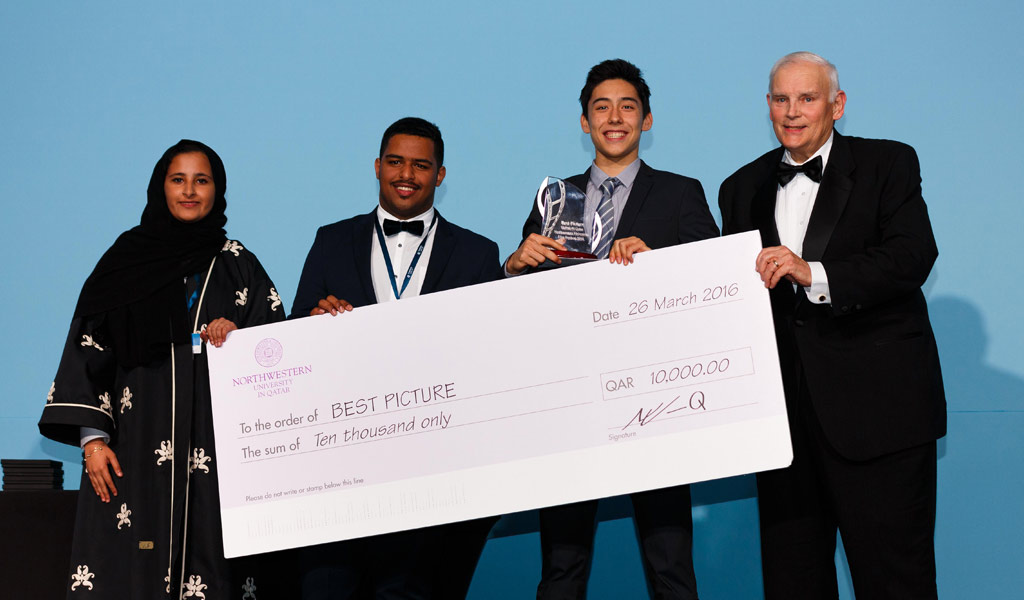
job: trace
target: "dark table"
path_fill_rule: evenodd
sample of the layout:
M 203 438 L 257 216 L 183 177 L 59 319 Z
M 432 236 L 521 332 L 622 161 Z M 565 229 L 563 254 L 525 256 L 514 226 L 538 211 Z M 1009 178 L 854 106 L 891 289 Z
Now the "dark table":
M 45 490 L 41 491 L 0 491 L 0 580 L 3 584 L 2 598 L 31 598 L 35 600 L 64 599 L 70 586 L 69 561 L 77 501 L 78 491 Z

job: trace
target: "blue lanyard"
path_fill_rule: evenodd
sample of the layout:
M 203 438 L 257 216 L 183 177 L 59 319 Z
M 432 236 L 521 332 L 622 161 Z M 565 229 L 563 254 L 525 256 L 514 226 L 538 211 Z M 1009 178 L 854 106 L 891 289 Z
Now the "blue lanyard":
M 436 222 L 437 218 L 436 210 L 434 216 L 430 224 L 424 232 L 423 239 L 418 247 L 413 259 L 405 276 L 401 290 L 397 288 L 395 274 L 386 244 L 385 238 L 378 219 L 375 214 L 374 224 L 378 240 L 384 259 L 392 289 L 396 299 L 400 299 L 407 287 L 410 281 L 418 261 L 424 250 L 429 234 Z
M 199 293 L 199 289 L 200 277 L 198 273 L 193 276 L 196 283 L 196 288 L 193 292 L 190 297 L 187 301 L 187 311 L 191 312 L 190 311 L 193 305 L 198 297 Z

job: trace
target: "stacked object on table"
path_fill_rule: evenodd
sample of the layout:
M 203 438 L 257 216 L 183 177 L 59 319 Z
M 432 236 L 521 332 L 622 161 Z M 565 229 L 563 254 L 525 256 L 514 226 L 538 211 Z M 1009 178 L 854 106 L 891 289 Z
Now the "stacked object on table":
M 0 464 L 3 470 L 3 491 L 53 490 L 63 490 L 63 467 L 61 462 L 48 460 L 23 460 L 1 459 Z

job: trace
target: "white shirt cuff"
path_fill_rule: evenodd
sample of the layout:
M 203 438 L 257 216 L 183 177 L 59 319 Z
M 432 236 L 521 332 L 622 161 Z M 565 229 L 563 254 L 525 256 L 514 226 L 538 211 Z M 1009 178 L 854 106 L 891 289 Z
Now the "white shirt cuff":
M 826 272 L 821 262 L 808 262 L 811 272 L 811 285 L 803 288 L 809 301 L 815 304 L 830 304 L 831 300 Z
M 81 440 L 80 445 L 83 449 L 87 443 L 96 439 L 101 439 L 108 444 L 110 439 L 106 432 L 98 429 L 87 427 L 80 427 L 80 434 Z
M 525 271 L 518 273 L 511 273 L 508 269 L 508 258 L 503 264 L 503 269 L 504 277 L 507 278 L 515 277 L 520 275 Z

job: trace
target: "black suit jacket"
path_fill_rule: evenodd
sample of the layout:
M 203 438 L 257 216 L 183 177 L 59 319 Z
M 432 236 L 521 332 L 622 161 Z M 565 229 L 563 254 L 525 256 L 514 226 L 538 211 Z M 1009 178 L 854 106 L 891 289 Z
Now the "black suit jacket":
M 842 455 L 853 460 L 865 460 L 938 439 L 946 433 L 945 400 L 936 345 L 921 288 L 938 254 L 921 189 L 920 168 L 914 149 L 899 142 L 846 137 L 837 132 L 809 221 L 803 247 L 803 259 L 822 262 L 827 274 L 832 304 L 818 306 L 808 301 L 805 293 L 784 282 L 770 292 L 782 368 L 791 415 L 801 368 L 815 413 L 829 442 Z M 719 199 L 725 235 L 758 229 L 765 247 L 781 244 L 774 217 L 777 187 L 774 172 L 784 153 L 779 147 L 738 170 L 721 185 Z
M 344 220 L 319 228 L 303 267 L 290 318 L 308 316 L 319 300 L 331 295 L 345 299 L 356 307 L 377 303 L 371 276 L 371 251 L 376 213 L 375 209 L 369 213 Z M 439 214 L 429 261 L 421 290 L 421 295 L 496 280 L 502 273 L 498 257 L 498 247 L 493 241 L 449 222 Z
M 709 210 L 703 189 L 698 180 L 669 172 L 655 170 L 642 161 L 616 229 L 615 239 L 633 236 L 640 237 L 651 249 L 656 249 L 719 236 L 719 230 Z M 523 229 L 523 239 L 542 230 L 543 221 L 535 202 Z M 589 179 L 589 170 L 583 173 L 566 179 L 585 193 Z

